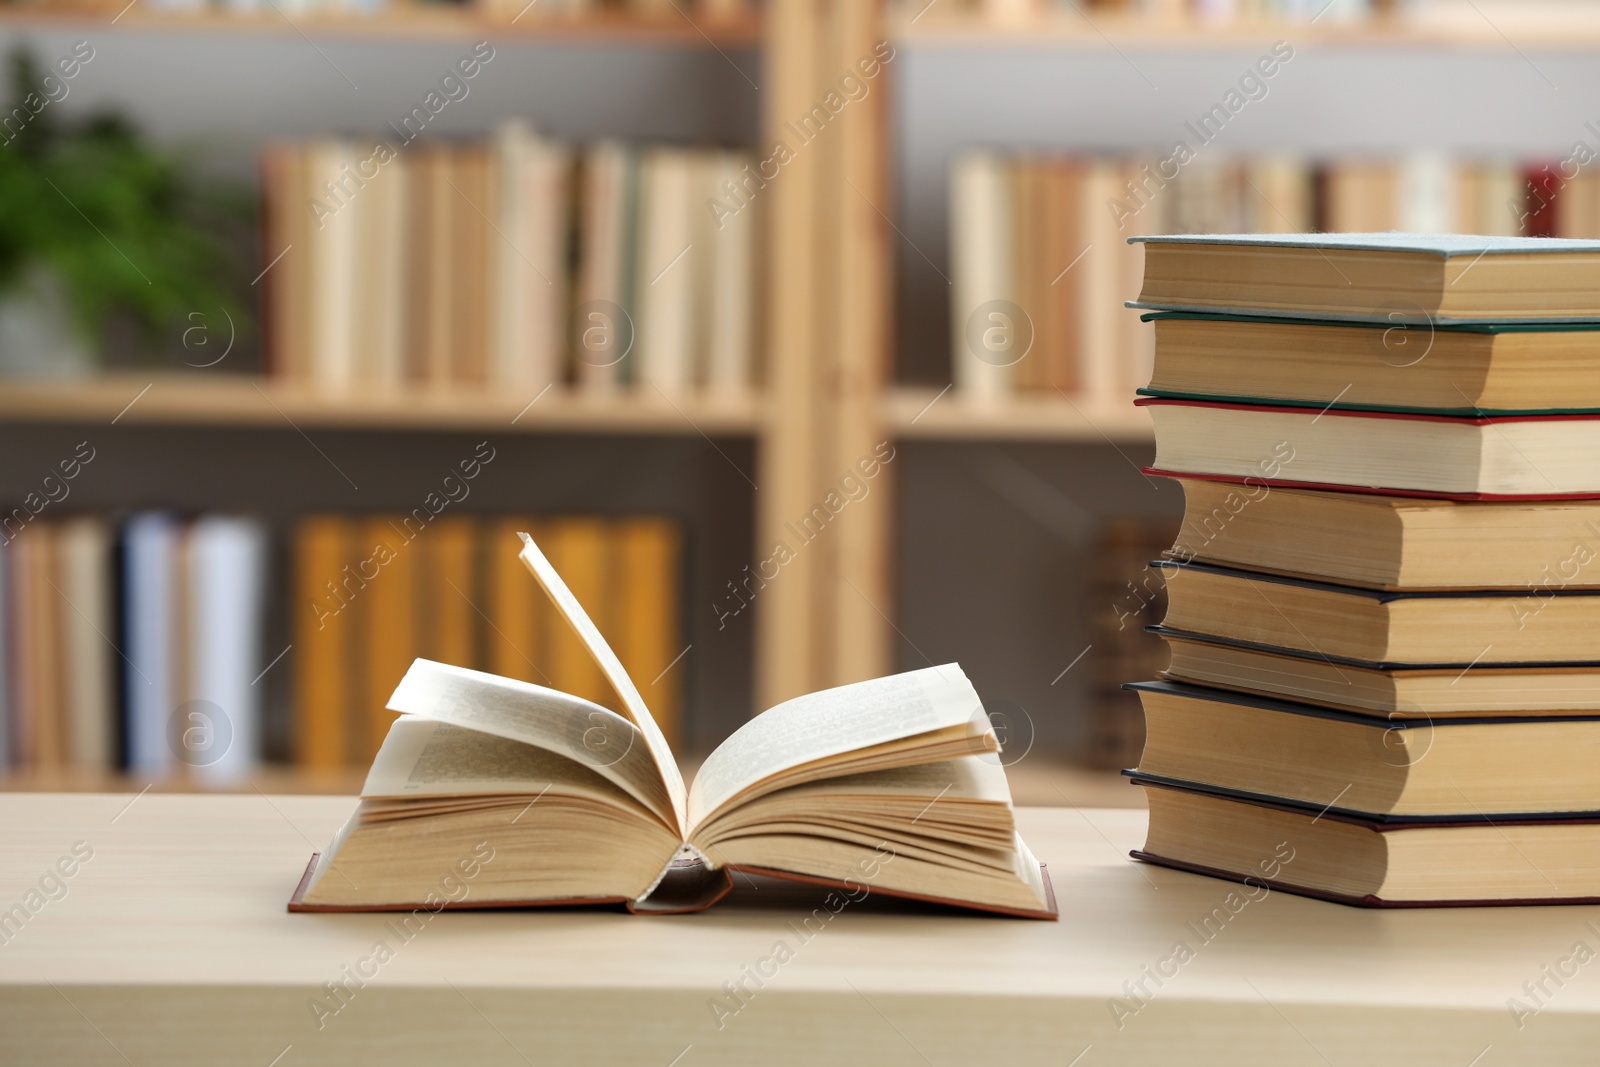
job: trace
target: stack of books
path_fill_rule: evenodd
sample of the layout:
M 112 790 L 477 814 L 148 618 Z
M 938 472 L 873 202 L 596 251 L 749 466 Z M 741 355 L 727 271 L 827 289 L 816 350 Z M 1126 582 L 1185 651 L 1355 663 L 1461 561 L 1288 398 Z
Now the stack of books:
M 1156 473 L 1180 480 L 1186 495 L 1185 523 L 1161 567 L 1170 606 L 1159 631 L 1172 650 L 1164 681 L 1135 684 L 1146 713 L 1147 744 L 1134 776 L 1150 798 L 1150 833 L 1139 859 L 1369 906 L 1600 901 L 1600 429 L 1600 242 L 1549 239 L 1384 235 L 1214 236 L 1149 238 L 1141 307 L 1155 311 L 1156 367 L 1144 404 L 1156 426 Z

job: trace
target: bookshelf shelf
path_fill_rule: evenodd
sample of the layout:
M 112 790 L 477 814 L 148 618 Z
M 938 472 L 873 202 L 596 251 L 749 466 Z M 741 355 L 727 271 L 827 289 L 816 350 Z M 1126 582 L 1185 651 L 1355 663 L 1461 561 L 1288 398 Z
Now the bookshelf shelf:
M 1153 432 L 1148 415 L 1128 402 L 1118 404 L 1067 398 L 1054 394 L 1035 396 L 1023 394 L 988 403 L 962 398 L 953 390 L 941 395 L 938 390 L 901 388 L 892 391 L 884 399 L 883 421 L 903 440 L 983 440 L 1085 442 L 1153 442 Z
M 341 768 L 317 771 L 279 765 L 264 765 L 243 779 L 213 782 L 190 775 L 171 774 L 152 777 L 130 773 L 67 768 L 13 769 L 0 774 L 0 792 L 102 793 L 126 795 L 129 799 L 145 790 L 154 794 L 235 794 L 358 795 L 365 778 L 366 768 Z
M 670 398 L 658 393 L 625 393 L 613 397 L 584 395 L 553 387 L 548 392 L 466 389 L 364 390 L 335 395 L 247 376 L 134 375 L 117 374 L 94 380 L 36 384 L 10 383 L 0 386 L 0 421 L 247 427 L 443 431 L 486 430 L 533 433 L 634 434 L 653 436 L 751 436 L 762 423 L 760 400 L 755 395 L 718 397 L 693 394 Z
M 0 28 L 104 27 L 114 22 L 116 30 L 274 36 L 307 34 L 322 37 L 362 40 L 491 37 L 496 40 L 517 39 L 659 44 L 701 48 L 756 47 L 762 39 L 763 25 L 759 14 L 710 19 L 681 14 L 658 18 L 612 13 L 567 17 L 535 14 L 534 9 L 519 17 L 515 10 L 502 14 L 445 6 L 424 8 L 410 7 L 373 15 L 298 13 L 292 18 L 266 7 L 261 12 L 149 12 L 133 7 L 118 14 L 119 3 L 105 9 L 67 10 L 9 6 L 0 9 Z
M 1434 21 L 1413 21 L 1391 18 L 1356 24 L 1318 24 L 1265 20 L 1240 20 L 1214 24 L 1196 19 L 1156 19 L 1122 15 L 1089 16 L 1069 11 L 1043 13 L 1013 20 L 1000 20 L 975 12 L 940 12 L 936 9 L 890 15 L 891 38 L 898 42 L 946 47 L 1091 48 L 1143 48 L 1186 51 L 1212 49 L 1257 48 L 1278 39 L 1288 39 L 1295 45 L 1413 50 L 1422 49 L 1464 49 L 1507 51 L 1529 48 L 1586 52 L 1600 47 L 1600 17 L 1492 21 L 1480 16 Z

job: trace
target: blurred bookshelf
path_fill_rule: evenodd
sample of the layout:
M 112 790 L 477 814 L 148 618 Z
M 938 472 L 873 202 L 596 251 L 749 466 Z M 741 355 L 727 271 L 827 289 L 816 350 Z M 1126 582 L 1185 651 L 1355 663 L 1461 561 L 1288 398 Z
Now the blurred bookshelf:
M 724 12 L 700 12 L 691 3 L 650 13 L 615 9 L 551 13 L 534 4 L 503 9 L 482 3 L 438 4 L 407 3 L 366 10 L 282 5 L 186 5 L 162 8 L 141 4 L 43 4 L 13 3 L 0 6 L 0 26 L 35 28 L 114 25 L 131 31 L 231 35 L 296 35 L 303 33 L 324 37 L 398 41 L 492 36 L 498 40 L 536 39 L 665 45 L 711 49 L 755 47 L 761 44 L 763 29 L 759 10 L 744 7 Z
M 732 443 L 749 449 L 749 558 L 761 560 L 882 441 L 916 455 L 1027 455 L 1068 473 L 1096 509 L 1170 519 L 1176 494 L 1157 495 L 1134 471 L 1154 442 L 1148 417 L 1130 402 L 1148 366 L 1136 314 L 1117 310 L 1137 265 L 1098 263 L 1125 235 L 1114 228 L 1082 241 L 1099 249 L 1056 286 L 1087 285 L 1085 298 L 1122 316 L 1094 345 L 1098 371 L 982 386 L 961 379 L 945 322 L 951 296 L 909 300 L 895 288 L 909 272 L 941 273 L 924 292 L 956 290 L 978 257 L 919 244 L 925 232 L 948 244 L 944 220 L 960 196 L 942 145 L 920 157 L 905 109 L 931 90 L 910 66 L 931 55 L 1018 114 L 1047 113 L 1057 125 L 1020 138 L 1004 123 L 949 135 L 989 156 L 1003 185 L 1019 160 L 1097 167 L 1118 186 L 1152 158 L 1157 138 L 1129 135 L 1139 146 L 1108 144 L 1104 132 L 1085 132 L 1047 99 L 1031 99 L 988 77 L 994 66 L 1033 61 L 1065 67 L 1094 52 L 1110 66 L 1124 48 L 1164 70 L 1218 60 L 1218 95 L 1278 36 L 1311 53 L 1351 52 L 1388 71 L 1428 55 L 1464 53 L 1474 62 L 1600 51 L 1600 13 L 1564 20 L 1508 17 L 1505 3 L 1434 16 L 1379 4 L 1364 18 L 1199 17 L 1186 4 L 1105 4 L 865 2 L 828 8 L 795 0 L 770 0 L 718 16 L 689 3 L 647 14 L 613 5 L 574 15 L 473 6 L 403 6 L 360 15 L 334 10 L 123 9 L 115 25 L 149 35 L 324 35 L 371 49 L 484 35 L 499 44 L 590 43 L 697 50 L 715 67 L 723 49 L 760 50 L 760 130 L 733 147 L 762 157 L 884 42 L 909 53 L 862 77 L 875 87 L 831 116 L 826 150 L 799 151 L 759 198 L 759 326 L 746 387 L 657 389 L 638 379 L 610 391 L 589 389 L 569 371 L 553 386 L 437 378 L 331 383 L 295 364 L 304 349 L 268 324 L 268 375 L 117 372 L 84 382 L 0 382 L 0 427 L 117 425 L 146 431 L 331 432 L 375 442 L 476 432 L 597 442 Z M 966 565 L 915 523 L 931 509 L 909 496 L 930 491 L 911 460 L 897 461 L 757 599 L 749 699 L 734 718 L 807 691 L 926 664 L 981 631 L 1001 643 L 1038 624 L 989 609 L 932 616 L 909 594 L 908 567 L 939 574 Z M 1197 163 L 1138 223 L 1138 229 L 1267 228 L 1262 212 L 1228 215 L 1257 161 L 1297 156 L 1287 187 L 1311 189 L 1289 212 L 1293 228 L 1358 225 L 1327 217 L 1341 203 L 1377 195 L 1394 201 L 1360 225 L 1407 226 L 1401 189 L 1415 177 L 1390 146 L 1323 151 L 1270 132 Z M 1089 687 L 1055 674 L 1095 638 L 1090 625 L 1062 624 L 1107 590 L 1086 583 L 1051 585 L 1030 575 L 1054 607 L 1053 664 L 1030 696 L 1055 719 L 1091 718 Z M 1048 751 L 1073 732 L 1049 727 L 1038 751 L 1011 769 L 1022 803 L 1137 803 L 1103 772 L 1078 769 Z M 297 771 L 277 764 L 223 786 L 178 776 L 155 787 L 350 792 L 360 772 Z M 109 23 L 118 8 L 0 6 L 0 30 Z M 0 787 L 142 789 L 150 779 L 44 768 L 0 777 Z M 1521 149 L 1495 161 L 1494 189 L 1524 185 L 1541 154 Z M 1144 117 L 1148 102 L 1105 90 L 1086 111 Z M 734 571 L 685 591 L 700 613 Z M 977 670 L 979 687 L 1008 673 L 998 658 Z M 451 143 L 477 151 L 493 139 L 476 130 Z M 1600 186 L 1586 185 L 1597 196 L 1585 224 L 1600 227 Z M 1092 532 L 1081 551 L 1093 562 L 1104 553 Z M 1553 162 L 1567 146 L 1553 141 L 1543 156 Z M 934 193 L 904 197 L 901 183 Z M 1006 240 L 1029 229 L 1027 212 Z M 923 167 L 913 182 L 896 168 Z
M 1600 12 L 1572 2 L 1485 3 L 1342 0 L 1266 3 L 1103 2 L 1061 3 L 1003 0 L 929 4 L 922 0 L 893 2 L 886 23 L 895 40 L 942 47 L 1116 47 L 1211 50 L 1259 47 L 1277 38 L 1324 47 L 1356 46 L 1413 50 L 1469 48 L 1499 51 L 1523 47 L 1588 50 L 1600 43 Z
M 901 440 L 1029 441 L 1034 442 L 1154 442 L 1153 430 L 1147 413 L 1129 403 L 1073 397 L 1063 394 L 1018 394 L 994 400 L 973 401 L 952 389 L 946 392 L 929 388 L 900 387 L 890 392 L 884 401 L 884 421 Z

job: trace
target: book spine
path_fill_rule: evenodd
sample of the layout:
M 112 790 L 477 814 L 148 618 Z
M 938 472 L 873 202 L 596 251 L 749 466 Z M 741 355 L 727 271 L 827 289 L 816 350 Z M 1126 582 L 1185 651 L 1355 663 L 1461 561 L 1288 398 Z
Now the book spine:
M 352 752 L 346 710 L 354 707 L 353 662 L 355 643 L 352 605 L 362 589 L 360 573 L 350 573 L 356 563 L 355 534 L 352 522 L 340 516 L 320 515 L 301 520 L 294 534 L 292 597 L 288 608 L 293 648 L 293 728 L 295 761 L 304 768 L 327 769 L 345 765 Z

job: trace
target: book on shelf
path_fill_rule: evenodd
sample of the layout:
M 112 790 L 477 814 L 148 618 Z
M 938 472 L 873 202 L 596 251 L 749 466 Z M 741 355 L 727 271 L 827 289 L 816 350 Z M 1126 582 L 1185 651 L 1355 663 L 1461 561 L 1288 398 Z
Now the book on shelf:
M 8 636 L 0 679 L 0 736 L 5 738 L 0 766 L 104 772 L 124 768 L 139 774 L 191 773 L 212 780 L 233 780 L 257 764 L 262 701 L 251 683 L 259 676 L 268 552 L 264 531 L 253 519 L 204 515 L 190 524 L 165 512 L 142 512 L 123 519 L 91 514 L 35 519 L 8 540 L 0 557 L 0 626 Z
M 346 568 L 359 562 L 355 521 L 341 515 L 318 515 L 301 518 L 292 535 L 290 638 L 301 648 L 292 665 L 292 759 L 301 767 L 322 770 L 346 765 L 357 732 L 344 726 L 349 709 L 359 706 L 356 686 L 348 673 L 358 646 L 355 614 L 337 610 L 337 598 L 330 605 L 336 579 L 342 582 Z
M 1157 326 L 1155 332 L 1188 337 L 1189 351 L 1156 340 L 1137 314 L 1120 305 L 1141 298 L 1145 245 L 1125 241 L 1138 236 L 1234 234 L 1279 235 L 1292 244 L 1306 231 L 1363 234 L 1388 243 L 1427 242 L 1426 234 L 1475 234 L 1512 239 L 1542 234 L 1571 239 L 1600 239 L 1600 177 L 1548 163 L 1415 152 L 1396 157 L 1199 156 L 1174 165 L 1175 156 L 1027 154 L 964 151 L 951 163 L 949 205 L 952 380 L 962 395 L 990 400 L 1029 390 L 1111 404 L 1150 379 L 1150 362 L 1158 346 L 1166 354 L 1151 387 L 1203 395 L 1277 395 L 1325 405 L 1347 385 L 1353 386 L 1343 402 L 1361 406 L 1385 386 L 1396 389 L 1390 405 L 1469 409 L 1475 400 L 1457 396 L 1443 364 L 1458 355 L 1475 361 L 1492 344 L 1442 331 L 1442 309 L 1433 309 L 1438 349 L 1419 374 L 1401 375 L 1401 369 L 1432 339 L 1425 293 L 1417 307 L 1379 285 L 1353 309 L 1378 322 L 1376 333 L 1339 335 L 1316 323 L 1287 327 L 1278 339 L 1307 343 L 1316 364 L 1300 379 L 1297 360 L 1269 363 L 1255 353 L 1273 351 L 1264 329 L 1229 334 L 1223 325 Z M 1335 279 L 1335 254 L 1319 249 L 1300 267 L 1315 284 L 1318 269 Z M 1354 344 L 1370 344 L 1373 357 L 1324 392 L 1318 390 L 1352 361 Z M 1234 345 L 1216 371 L 1196 389 L 1193 377 L 1216 350 L 1198 345 Z M 1225 391 L 1216 384 L 1259 370 L 1271 385 Z M 1202 271 L 1204 282 L 1227 289 L 1237 311 L 1240 290 Z M 1471 394 L 1477 379 L 1463 372 L 1454 384 Z M 1507 410 L 1573 405 L 1505 402 Z M 1183 373 L 1189 389 L 1162 382 Z M 1203 293 L 1190 302 L 1215 312 Z M 1478 248 L 1453 268 L 1463 274 Z M 1527 385 L 1549 389 L 1549 379 L 1529 379 Z M 1253 333 L 1263 338 L 1246 346 L 1237 338 Z M 1504 374 L 1487 388 L 1504 388 Z
M 1161 616 L 1165 602 L 1165 586 L 1148 561 L 1173 540 L 1170 521 L 1119 519 L 1107 523 L 1101 532 L 1080 601 L 1085 607 L 1089 642 L 1095 654 L 1089 660 L 1088 763 L 1101 768 L 1118 769 L 1134 764 L 1144 743 L 1143 720 L 1137 698 L 1125 691 L 1123 683 L 1130 677 L 1146 676 L 1160 670 L 1167 662 L 1163 643 L 1144 629 L 1147 623 Z
M 266 362 L 270 375 L 326 392 L 430 386 L 537 392 L 551 383 L 604 393 L 626 385 L 677 393 L 700 390 L 743 395 L 756 383 L 759 199 L 750 198 L 750 153 L 716 148 L 638 147 L 605 140 L 582 148 L 540 135 L 522 121 L 510 121 L 485 142 L 420 141 L 395 148 L 384 134 L 372 139 L 327 137 L 269 145 L 262 155 Z
M 181 693 L 168 733 L 169 742 L 198 777 L 216 780 L 238 780 L 261 764 L 262 711 L 261 690 L 256 684 L 266 664 L 263 657 L 268 548 L 267 531 L 257 520 L 235 516 L 205 515 L 195 520 L 188 528 L 188 576 L 181 584 L 187 596 L 185 636 L 186 664 Z
M 1264 483 L 1362 489 L 1465 500 L 1582 497 L 1600 494 L 1600 414 L 1565 416 L 1526 413 L 1491 417 L 1444 416 L 1423 412 L 1378 411 L 1183 400 L 1145 397 L 1135 403 L 1149 411 L 1156 429 L 1157 451 L 1153 472 L 1200 478 L 1253 479 Z
M 122 629 L 125 653 L 125 691 L 126 766 L 135 773 L 165 773 L 175 762 L 168 743 L 167 718 L 178 703 L 179 684 L 176 674 L 179 616 L 177 563 L 182 529 L 175 516 L 162 512 L 145 512 L 131 518 L 124 529 L 122 550 L 125 585 Z
M 1555 713 L 1502 717 L 1471 715 L 1403 718 L 1354 713 L 1260 696 L 1166 682 L 1141 682 L 1128 685 L 1143 704 L 1147 741 L 1133 774 L 1150 779 L 1189 782 L 1234 793 L 1275 797 L 1320 807 L 1336 796 L 1340 810 L 1382 818 L 1431 817 L 1471 812 L 1494 816 L 1565 812 L 1600 813 L 1600 764 L 1591 755 L 1600 739 L 1600 717 Z
M 1591 500 L 1467 502 L 1366 493 L 1317 491 L 1270 486 L 1255 479 L 1237 481 L 1179 478 L 1185 497 L 1184 518 L 1171 550 L 1171 558 L 1330 581 L 1374 590 L 1498 589 L 1522 592 L 1535 608 L 1557 589 L 1591 588 L 1600 584 L 1600 570 L 1589 566 L 1600 557 L 1600 502 Z
M 1156 473 L 1179 477 L 1186 493 L 1186 520 L 1160 569 L 1169 607 L 1156 631 L 1171 652 L 1163 682 L 1134 684 L 1146 714 L 1147 746 L 1130 775 L 1147 790 L 1152 817 L 1142 860 L 1366 906 L 1588 902 L 1600 895 L 1600 781 L 1586 756 L 1600 730 L 1600 658 L 1590 637 L 1597 582 L 1588 573 L 1600 494 L 1596 415 L 1581 408 L 1599 309 L 1600 244 L 1553 239 L 1356 233 L 1299 236 L 1177 235 L 1149 239 L 1142 305 L 1182 312 L 1156 316 L 1157 363 L 1144 399 L 1157 433 Z M 1448 175 L 1438 161 L 1419 159 L 1398 177 L 1353 171 L 1341 176 L 1353 201 L 1387 203 L 1387 184 L 1397 179 L 1411 224 L 1446 222 Z
M 713 752 L 687 787 L 665 737 L 623 664 L 538 545 L 525 533 L 521 559 L 550 599 L 560 626 L 575 635 L 611 691 L 617 710 L 554 689 L 420 659 L 401 680 L 388 705 L 400 714 L 370 770 L 356 811 L 324 853 L 314 855 L 288 906 L 294 912 L 619 903 L 636 912 L 675 912 L 707 908 L 731 889 L 733 872 L 900 896 L 1017 916 L 1054 919 L 1058 913 L 1047 874 L 1018 835 L 994 731 L 971 684 L 954 663 L 793 698 L 749 721 Z M 471 895 L 440 905 L 432 888 L 462 863 L 476 876 Z
M 384 707 L 397 679 L 416 657 L 443 657 L 540 682 L 552 671 L 549 608 L 491 566 L 528 526 L 594 540 L 584 548 L 603 591 L 605 625 L 626 665 L 645 680 L 671 737 L 683 737 L 682 692 L 689 665 L 674 665 L 683 649 L 682 533 L 676 520 L 653 515 L 519 519 L 442 514 L 422 528 L 414 514 L 306 515 L 289 532 L 287 581 L 279 594 L 272 579 L 275 535 L 260 520 L 245 516 L 149 511 L 123 515 L 83 514 L 35 519 L 0 543 L 0 718 L 0 769 L 115 771 L 225 785 L 242 781 L 264 765 L 285 760 L 311 770 L 369 764 L 395 717 Z

